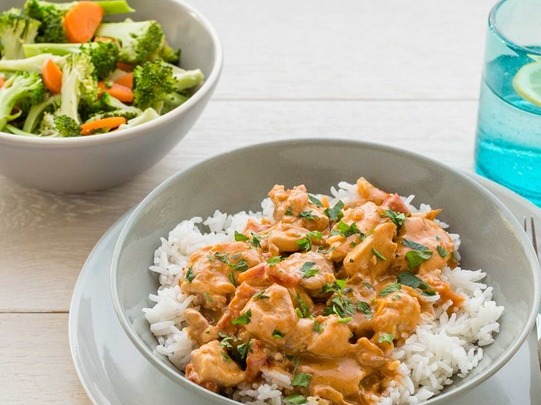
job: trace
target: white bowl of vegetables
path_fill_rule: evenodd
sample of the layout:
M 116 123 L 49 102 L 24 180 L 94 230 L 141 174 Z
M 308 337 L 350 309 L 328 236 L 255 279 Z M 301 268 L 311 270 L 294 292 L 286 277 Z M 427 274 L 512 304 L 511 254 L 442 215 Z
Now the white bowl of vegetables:
M 22 1 L 9 0 L 1 2 L 4 10 L 0 17 L 0 174 L 26 185 L 48 191 L 77 192 L 103 189 L 124 183 L 155 164 L 183 138 L 202 112 L 216 86 L 221 70 L 223 57 L 220 42 L 213 28 L 200 13 L 178 0 L 162 0 L 155 2 L 139 0 L 78 1 L 67 3 L 32 0 Z

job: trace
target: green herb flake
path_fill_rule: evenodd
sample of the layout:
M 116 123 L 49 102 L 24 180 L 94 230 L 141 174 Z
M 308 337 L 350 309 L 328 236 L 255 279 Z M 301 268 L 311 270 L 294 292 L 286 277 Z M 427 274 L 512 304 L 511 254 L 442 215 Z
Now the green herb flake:
M 228 354 L 224 351 L 222 351 L 220 352 L 224 363 L 225 361 L 226 363 L 232 361 Z
M 196 275 L 193 271 L 192 267 L 188 267 L 186 272 L 185 275 L 186 280 L 190 283 L 192 283 L 192 282 L 196 276 Z
M 388 285 L 384 288 L 384 289 L 380 291 L 379 295 L 382 297 L 384 297 L 394 292 L 401 290 L 401 284 L 399 283 L 393 283 Z
M 363 301 L 359 301 L 358 303 L 357 301 L 357 311 L 361 312 L 362 313 L 366 316 L 370 318 L 372 317 L 372 311 L 371 307 L 368 303 Z
M 298 303 L 298 307 L 296 308 L 296 312 L 300 319 L 301 318 L 311 318 L 312 316 L 310 309 L 308 305 L 298 293 L 296 297 Z
M 413 241 L 407 239 L 403 239 L 402 242 L 403 245 L 409 248 L 420 251 L 429 250 L 426 246 L 423 245 Z
M 372 284 L 368 282 L 364 282 L 363 284 L 367 289 L 371 289 L 373 290 L 374 288 Z
M 210 295 L 210 294 L 206 292 L 206 293 L 203 294 L 204 298 L 209 302 L 211 303 L 214 302 L 214 301 Z
M 236 287 L 237 285 L 237 284 L 234 273 L 231 269 L 229 272 L 229 281 L 230 281 L 232 285 Z
M 390 209 L 385 210 L 385 215 L 389 218 L 390 218 L 392 222 L 396 225 L 398 229 L 400 229 L 404 222 L 407 216 L 403 213 L 398 213 Z
M 249 240 L 249 238 L 243 234 L 236 231 L 235 230 L 234 237 L 235 241 L 245 241 Z
M 233 348 L 231 341 L 235 339 L 234 337 L 221 332 L 219 332 L 219 337 L 223 338 L 222 339 L 220 343 L 221 347 L 228 348 Z
M 308 198 L 311 203 L 318 207 L 323 207 L 321 200 L 320 200 L 312 194 L 308 194 Z
M 436 249 L 441 258 L 445 258 L 448 254 L 448 252 L 440 245 L 438 245 Z
M 421 290 L 425 295 L 434 295 L 436 294 L 425 281 L 424 281 L 410 272 L 403 272 L 397 275 L 399 284 L 408 286 L 412 288 L 417 288 Z
M 253 295 L 253 298 L 256 299 L 267 299 L 270 297 L 264 294 L 266 290 L 265 289 L 260 291 L 259 291 Z
M 353 319 L 350 317 L 345 317 L 347 318 L 342 318 L 337 321 L 339 323 L 347 323 L 351 321 Z
M 249 342 L 243 343 L 237 346 L 237 350 L 242 360 L 246 359 L 248 351 L 250 350 L 252 345 L 252 341 L 250 340 Z
M 344 204 L 341 200 L 337 200 L 339 201 L 331 208 L 327 208 L 324 212 L 329 218 L 330 220 L 335 222 L 340 221 L 344 214 L 343 215 L 342 209 L 343 209 L 345 205 Z
M 361 237 L 361 240 L 364 240 L 366 236 L 363 232 L 359 230 L 356 223 L 354 221 L 353 223 L 349 225 L 342 221 L 340 221 L 337 225 L 337 230 L 336 234 L 340 235 L 346 238 L 352 235 L 357 234 Z
M 284 213 L 285 216 L 292 216 L 294 215 L 291 209 L 291 207 L 288 207 L 286 211 Z
M 292 360 L 293 362 L 294 367 L 293 372 L 297 372 L 295 371 L 297 370 L 300 363 L 300 359 L 299 356 L 294 356 Z
M 249 309 L 248 311 L 236 318 L 232 320 L 232 324 L 235 325 L 245 325 L 249 323 L 250 322 L 251 314 L 251 310 Z
M 291 383 L 291 387 L 292 386 L 309 387 L 312 377 L 310 374 L 304 373 L 297 373 L 293 379 Z
M 235 270 L 242 272 L 246 271 L 248 268 L 248 262 L 244 259 L 239 259 L 235 264 L 231 264 L 231 267 Z
M 259 248 L 261 247 L 261 242 L 259 236 L 253 233 L 252 234 L 252 240 L 251 242 L 254 247 Z
M 381 343 L 385 342 L 391 344 L 392 344 L 394 339 L 394 335 L 390 333 L 382 333 L 378 338 L 378 342 Z
M 316 321 L 314 321 L 313 326 L 313 331 L 319 334 L 320 333 L 322 332 L 325 326 L 325 324 L 323 323 L 321 324 Z
M 302 249 L 306 251 L 310 250 L 312 246 L 312 240 L 314 239 L 321 240 L 323 237 L 322 233 L 318 231 L 310 231 L 302 238 L 296 241 L 296 244 Z
M 376 248 L 372 248 L 371 250 L 374 255 L 375 255 L 378 260 L 383 261 L 387 261 L 387 258 L 380 253 Z
M 293 394 L 284 398 L 284 403 L 288 405 L 298 405 L 305 404 L 308 402 L 306 398 L 302 395 L 298 394 Z
M 268 259 L 267 258 L 267 262 L 271 267 L 277 264 L 282 260 L 281 256 L 274 256 Z
M 299 218 L 308 220 L 309 221 L 315 221 L 316 217 L 317 216 L 312 215 L 312 211 L 302 211 L 299 216 Z
M 323 315 L 327 315 L 334 314 L 338 315 L 340 318 L 347 318 L 355 313 L 355 308 L 348 297 L 344 296 L 334 296 L 323 310 Z
M 300 269 L 301 273 L 303 274 L 303 278 L 309 278 L 314 276 L 319 273 L 319 269 L 316 268 L 314 262 L 305 262 Z
M 283 334 L 285 333 L 279 332 L 281 331 L 275 329 L 272 333 L 272 336 L 277 339 L 283 339 L 285 335 Z
M 407 252 L 405 256 L 408 266 L 409 270 L 414 270 L 418 268 L 422 263 L 431 258 L 433 252 L 429 250 L 423 251 L 412 250 Z

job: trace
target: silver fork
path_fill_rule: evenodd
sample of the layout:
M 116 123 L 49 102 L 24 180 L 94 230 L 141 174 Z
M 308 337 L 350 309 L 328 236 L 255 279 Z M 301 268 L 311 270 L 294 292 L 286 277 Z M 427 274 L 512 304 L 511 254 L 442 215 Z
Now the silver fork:
M 536 234 L 535 229 L 535 222 L 533 217 L 529 217 L 529 225 L 528 222 L 528 218 L 524 216 L 523 223 L 523 227 L 529 238 L 532 243 L 535 252 L 539 260 L 539 251 L 538 247 Z M 538 357 L 541 365 L 541 314 L 537 314 L 537 325 L 538 347 Z

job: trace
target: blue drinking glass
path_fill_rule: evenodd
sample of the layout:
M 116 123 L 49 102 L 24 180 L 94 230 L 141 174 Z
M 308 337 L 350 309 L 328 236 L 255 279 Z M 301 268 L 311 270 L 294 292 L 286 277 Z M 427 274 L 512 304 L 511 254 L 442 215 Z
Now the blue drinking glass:
M 503 0 L 494 6 L 490 14 L 485 54 L 485 58 L 479 104 L 475 152 L 475 164 L 477 172 L 515 191 L 541 207 L 541 0 Z

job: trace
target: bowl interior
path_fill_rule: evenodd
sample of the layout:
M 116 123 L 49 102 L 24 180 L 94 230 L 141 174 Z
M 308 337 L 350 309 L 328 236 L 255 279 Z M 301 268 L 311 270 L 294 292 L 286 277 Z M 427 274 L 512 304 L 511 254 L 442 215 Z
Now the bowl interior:
M 451 225 L 450 232 L 461 234 L 462 268 L 475 270 L 481 268 L 487 272 L 486 282 L 493 287 L 495 300 L 506 308 L 500 321 L 502 331 L 497 335 L 495 343 L 485 348 L 485 356 L 481 364 L 464 379 L 460 379 L 429 403 L 437 402 L 488 377 L 503 365 L 521 345 L 532 325 L 538 303 L 537 278 L 538 265 L 526 238 L 512 214 L 484 189 L 462 174 L 419 156 L 387 147 L 357 142 L 334 140 L 298 140 L 259 145 L 235 151 L 206 161 L 173 177 L 159 187 L 144 200 L 129 219 L 118 241 L 112 267 L 112 287 L 113 297 L 120 320 L 135 344 L 158 368 L 180 383 L 189 384 L 173 366 L 152 355 L 156 342 L 140 310 L 151 305 L 147 295 L 155 292 L 159 285 L 157 276 L 146 269 L 153 263 L 153 252 L 160 244 L 160 237 L 167 237 L 169 231 L 180 221 L 196 216 L 208 217 L 217 209 L 231 214 L 243 210 L 259 210 L 259 203 L 274 184 L 283 184 L 288 187 L 304 183 L 312 193 L 329 193 L 330 187 L 341 181 L 355 182 L 358 177 L 363 176 L 384 190 L 405 195 L 415 194 L 414 204 L 425 202 L 434 207 L 444 207 L 440 218 Z

